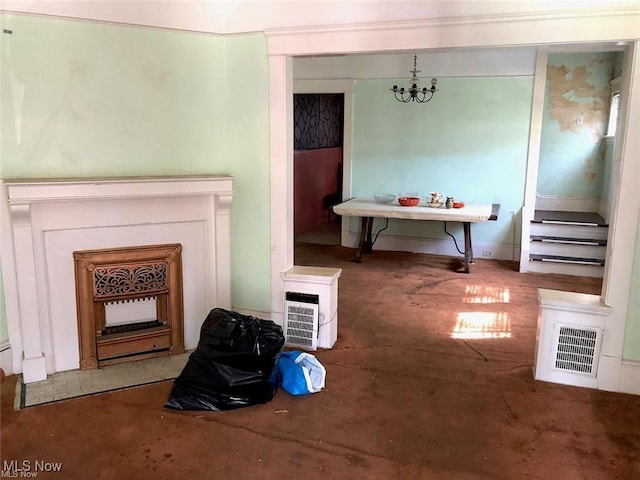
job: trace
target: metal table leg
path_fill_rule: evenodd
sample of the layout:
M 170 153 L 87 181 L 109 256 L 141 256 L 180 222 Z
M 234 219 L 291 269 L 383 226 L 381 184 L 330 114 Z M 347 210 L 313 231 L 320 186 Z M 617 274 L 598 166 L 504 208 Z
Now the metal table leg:
M 361 217 L 361 226 L 360 237 L 357 249 L 356 249 L 354 261 L 357 263 L 361 263 L 361 257 L 363 253 L 372 253 L 372 233 L 373 217 Z
M 473 253 L 471 239 L 471 233 L 470 222 L 463 222 L 464 239 L 465 245 L 464 267 L 465 273 L 469 273 L 470 269 L 470 265 L 473 261 Z
M 371 254 L 372 252 L 373 242 L 372 233 L 373 221 L 373 217 L 368 217 L 368 219 L 365 239 L 364 244 L 364 253 L 368 253 Z

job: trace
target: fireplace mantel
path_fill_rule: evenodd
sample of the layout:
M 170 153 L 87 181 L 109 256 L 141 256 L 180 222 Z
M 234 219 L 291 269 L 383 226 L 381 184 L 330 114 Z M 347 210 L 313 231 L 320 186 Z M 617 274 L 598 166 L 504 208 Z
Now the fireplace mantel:
M 6 262 L 5 281 L 15 279 L 16 289 L 7 289 L 6 302 L 14 372 L 22 372 L 25 383 L 44 380 L 48 373 L 79 368 L 78 333 L 75 323 L 75 285 L 73 273 L 73 251 L 168 243 L 179 243 L 183 245 L 185 324 L 185 348 L 196 348 L 200 323 L 212 307 L 231 308 L 230 290 L 230 211 L 232 196 L 232 178 L 228 176 L 175 177 L 143 177 L 112 179 L 13 180 L 3 182 L 8 204 L 13 262 Z
M 147 177 L 76 179 L 48 179 L 44 180 L 32 179 L 5 181 L 10 205 L 30 204 L 44 202 L 113 199 L 181 197 L 188 196 L 209 195 L 231 195 L 231 188 L 232 178 L 228 176 L 183 176 L 179 177 Z

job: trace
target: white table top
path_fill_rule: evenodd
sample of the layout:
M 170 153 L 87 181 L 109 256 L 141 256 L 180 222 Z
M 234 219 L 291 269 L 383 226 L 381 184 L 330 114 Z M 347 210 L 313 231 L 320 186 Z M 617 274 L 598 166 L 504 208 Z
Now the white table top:
M 333 207 L 335 213 L 344 216 L 373 217 L 424 220 L 434 220 L 468 222 L 483 222 L 488 220 L 492 213 L 492 204 L 467 204 L 463 207 L 446 209 L 444 206 L 437 208 L 427 206 L 422 201 L 418 206 L 412 207 L 400 206 L 396 199 L 390 203 L 377 203 L 373 198 L 355 197 Z

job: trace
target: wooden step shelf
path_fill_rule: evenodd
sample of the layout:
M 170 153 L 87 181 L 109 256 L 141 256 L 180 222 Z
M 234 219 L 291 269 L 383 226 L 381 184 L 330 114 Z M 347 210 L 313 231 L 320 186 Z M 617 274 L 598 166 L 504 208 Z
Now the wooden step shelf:
M 553 255 L 531 254 L 529 259 L 536 261 L 579 264 L 586 265 L 604 266 L 605 261 L 600 259 L 583 258 L 575 257 L 562 256 L 558 255 Z
M 574 212 L 560 211 L 536 210 L 532 221 L 535 223 L 550 223 L 555 224 L 578 225 L 598 227 L 608 227 L 602 216 L 594 212 Z
M 535 235 L 531 235 L 531 241 L 546 242 L 550 243 L 567 244 L 583 245 L 592 246 L 603 246 L 603 247 L 607 245 L 607 239 L 592 239 L 569 237 L 553 236 Z

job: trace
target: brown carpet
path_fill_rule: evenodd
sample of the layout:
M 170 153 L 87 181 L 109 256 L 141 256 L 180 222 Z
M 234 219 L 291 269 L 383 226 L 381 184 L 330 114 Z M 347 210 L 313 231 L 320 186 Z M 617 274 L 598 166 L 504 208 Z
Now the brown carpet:
M 37 478 L 90 479 L 409 479 L 640 479 L 640 397 L 538 382 L 532 378 L 537 316 L 537 287 L 599 293 L 599 280 L 563 276 L 516 273 L 509 262 L 478 260 L 469 275 L 457 273 L 450 258 L 415 254 L 380 252 L 365 256 L 362 265 L 351 262 L 353 251 L 339 247 L 304 245 L 296 250 L 296 264 L 335 266 L 344 268 L 339 283 L 339 336 L 335 349 L 315 352 L 327 370 L 327 387 L 321 393 L 295 398 L 280 390 L 269 404 L 225 412 L 179 412 L 162 408 L 172 386 L 170 382 L 13 411 L 14 376 L 2 383 L 1 461 L 62 462 L 62 473 L 41 473 Z M 488 319 L 478 331 L 472 322 L 474 318 Z

